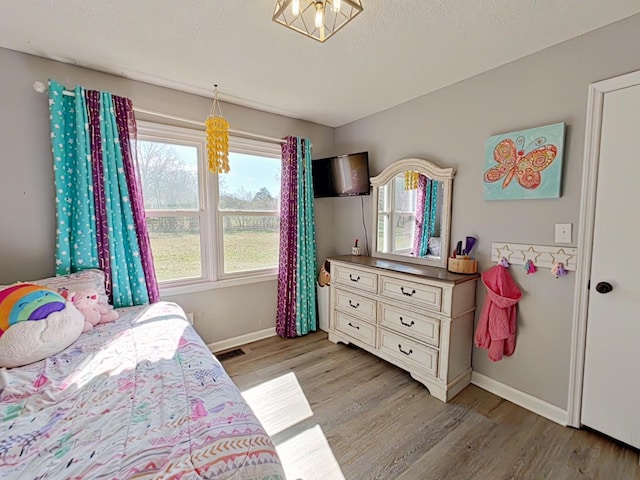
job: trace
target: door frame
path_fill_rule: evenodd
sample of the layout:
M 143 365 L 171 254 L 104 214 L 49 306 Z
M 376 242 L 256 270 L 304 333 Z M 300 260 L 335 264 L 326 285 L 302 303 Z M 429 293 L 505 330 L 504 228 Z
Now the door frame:
M 578 250 L 576 287 L 574 296 L 573 323 L 571 341 L 569 383 L 569 394 L 567 408 L 567 425 L 579 428 L 581 424 L 581 417 L 586 340 L 589 294 L 588 283 L 590 279 L 595 219 L 596 198 L 602 121 L 604 98 L 607 93 L 634 86 L 640 85 L 640 70 L 594 83 L 589 85 L 586 122 L 584 155 L 578 236 Z

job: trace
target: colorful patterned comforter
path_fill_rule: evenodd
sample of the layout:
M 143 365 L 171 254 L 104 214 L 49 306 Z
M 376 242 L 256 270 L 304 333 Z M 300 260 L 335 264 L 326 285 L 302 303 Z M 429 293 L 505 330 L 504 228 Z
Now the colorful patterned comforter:
M 150 306 L 120 309 L 121 318 L 114 323 L 98 326 L 95 330 L 85 333 L 65 351 L 34 364 L 14 369 L 0 369 L 0 479 L 40 480 L 87 479 L 184 479 L 285 480 L 273 443 L 222 367 L 187 321 L 181 307 L 171 303 L 161 302 Z

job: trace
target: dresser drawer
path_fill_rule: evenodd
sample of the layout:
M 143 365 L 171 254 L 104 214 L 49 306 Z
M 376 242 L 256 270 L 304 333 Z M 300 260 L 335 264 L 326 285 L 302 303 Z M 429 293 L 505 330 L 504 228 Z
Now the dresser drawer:
M 442 288 L 392 277 L 380 276 L 381 288 L 381 295 L 408 303 L 425 307 L 437 311 L 441 311 L 442 293 Z
M 397 359 L 399 362 L 416 367 L 423 373 L 437 377 L 438 357 L 438 350 L 432 348 L 428 346 L 389 331 L 383 329 L 379 329 L 380 335 L 380 350 L 389 355 Z
M 354 338 L 359 340 L 375 348 L 376 338 L 376 326 L 374 325 L 338 311 L 335 311 L 335 324 L 334 328 L 343 332 Z
M 374 273 L 347 267 L 338 264 L 334 265 L 331 273 L 332 281 L 338 284 L 348 285 L 352 288 L 355 288 L 374 293 L 377 293 L 377 275 Z
M 425 341 L 430 344 L 437 347 L 439 344 L 440 320 L 393 306 L 380 302 L 380 312 L 379 323 L 383 326 L 408 336 L 418 338 Z
M 340 309 L 352 315 L 360 318 L 372 323 L 375 323 L 377 301 L 363 297 L 352 293 L 352 292 L 336 288 L 334 291 L 336 296 L 335 301 L 335 308 Z

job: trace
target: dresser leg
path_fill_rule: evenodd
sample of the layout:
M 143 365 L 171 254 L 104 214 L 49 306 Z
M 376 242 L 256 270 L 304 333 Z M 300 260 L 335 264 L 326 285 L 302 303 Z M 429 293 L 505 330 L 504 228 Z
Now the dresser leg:
M 350 344 L 351 343 L 348 338 L 346 338 L 338 334 L 334 331 L 330 330 L 328 334 L 328 340 L 336 344 L 338 343 L 342 343 L 346 345 Z
M 410 376 L 427 387 L 431 395 L 441 401 L 446 402 L 448 401 L 447 394 L 447 389 L 435 384 L 431 382 L 426 378 L 418 373 L 410 372 Z
M 431 395 L 444 402 L 447 402 L 457 395 L 463 389 L 470 384 L 471 374 L 471 369 L 469 369 L 451 382 L 445 387 L 442 386 L 435 383 L 429 378 L 421 375 L 415 372 L 410 372 L 412 377 L 427 387 Z

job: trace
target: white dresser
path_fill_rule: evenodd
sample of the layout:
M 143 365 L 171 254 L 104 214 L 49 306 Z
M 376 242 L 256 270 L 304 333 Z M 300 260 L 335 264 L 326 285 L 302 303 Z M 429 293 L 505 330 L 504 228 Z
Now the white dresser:
M 352 343 L 383 359 L 408 371 L 412 377 L 425 385 L 433 396 L 445 402 L 449 400 L 470 383 L 476 282 L 479 275 L 463 275 L 450 273 L 443 269 L 362 256 L 339 256 L 331 258 L 331 282 L 329 340 L 335 343 Z

